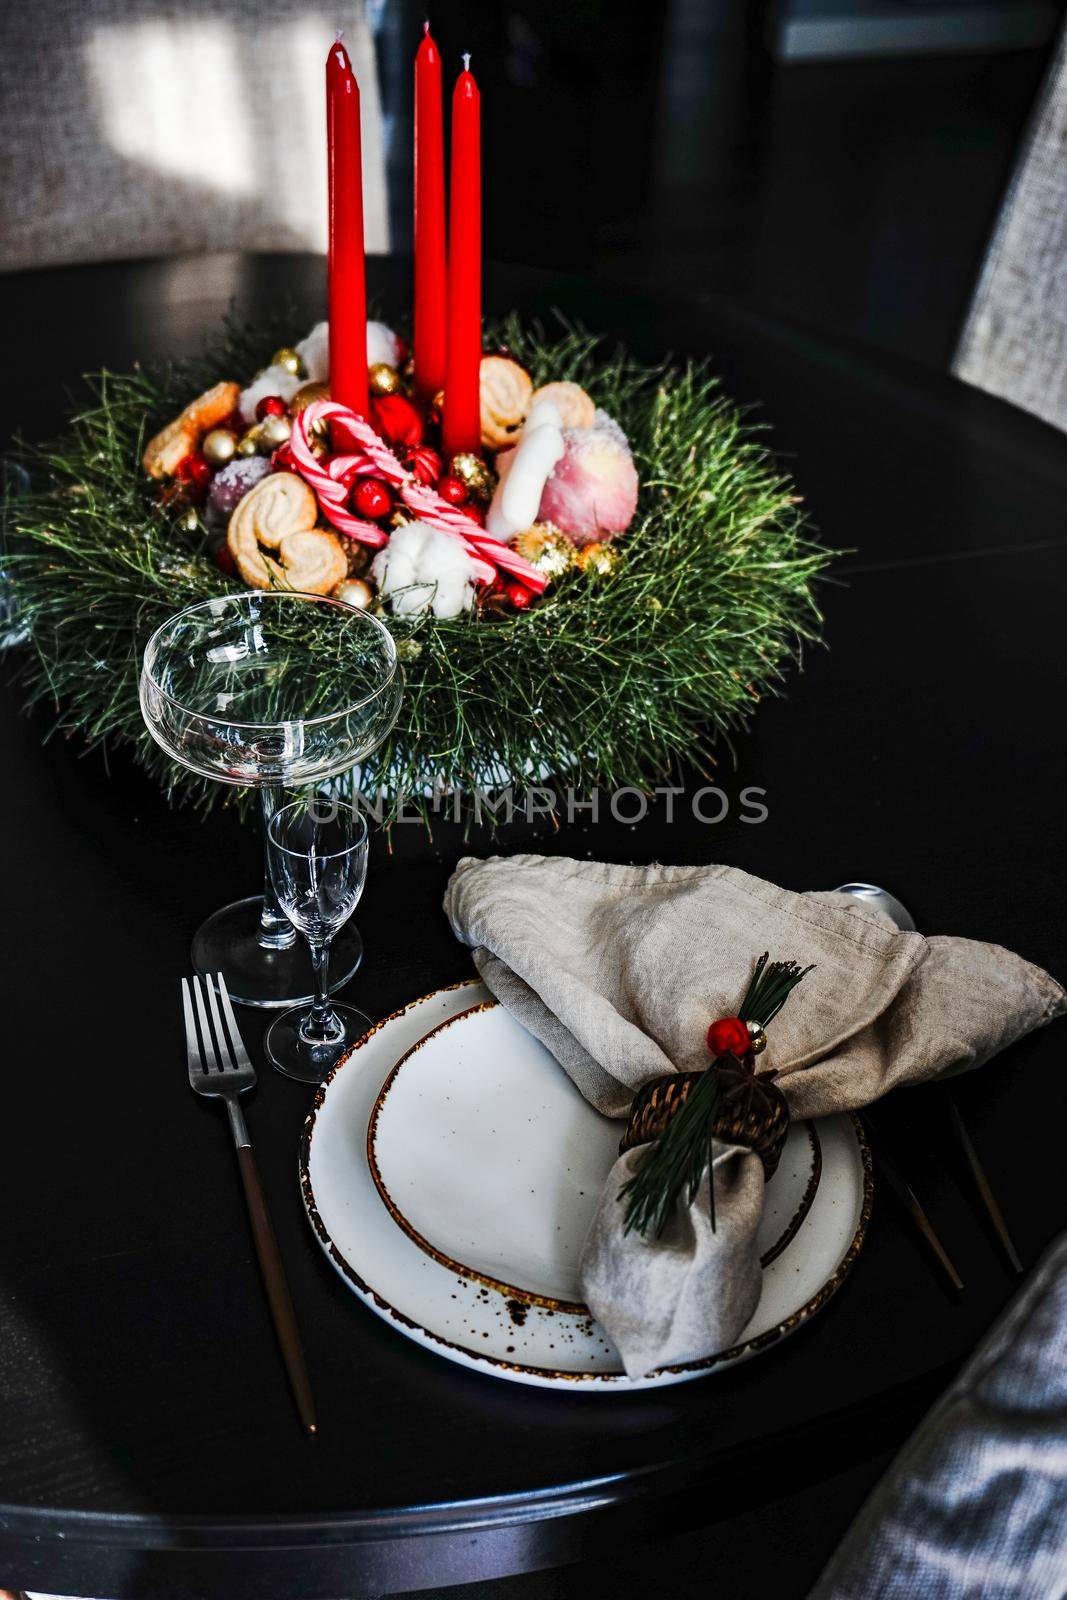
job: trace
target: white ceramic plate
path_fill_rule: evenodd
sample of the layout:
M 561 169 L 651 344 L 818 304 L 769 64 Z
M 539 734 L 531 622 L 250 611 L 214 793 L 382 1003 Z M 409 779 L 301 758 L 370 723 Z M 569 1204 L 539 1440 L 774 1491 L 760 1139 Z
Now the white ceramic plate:
M 855 1119 L 840 1117 L 792 1127 L 777 1173 L 769 1183 L 759 1239 L 765 1274 L 760 1306 L 735 1348 L 632 1380 L 626 1377 L 610 1340 L 581 1303 L 577 1277 L 579 1249 L 606 1173 L 615 1157 L 623 1124 L 602 1117 L 582 1098 L 550 1054 L 474 981 L 428 995 L 377 1026 L 349 1051 L 317 1092 L 301 1143 L 301 1188 L 312 1225 L 332 1264 L 368 1306 L 414 1340 L 459 1363 L 510 1380 L 545 1386 L 616 1392 L 685 1381 L 750 1356 L 793 1331 L 833 1295 L 861 1247 L 871 1200 L 870 1161 Z

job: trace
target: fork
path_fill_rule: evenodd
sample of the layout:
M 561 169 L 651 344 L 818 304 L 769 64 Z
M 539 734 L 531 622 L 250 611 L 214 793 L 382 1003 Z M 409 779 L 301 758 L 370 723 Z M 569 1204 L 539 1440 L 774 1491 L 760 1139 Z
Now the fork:
M 241 1038 L 223 976 L 218 972 L 213 985 L 211 978 L 181 980 L 190 1087 L 199 1095 L 224 1101 L 234 1139 L 256 1250 L 274 1324 L 300 1418 L 308 1433 L 317 1433 L 316 1418 L 299 1331 L 281 1257 L 238 1096 L 256 1084 L 256 1073 Z M 219 1007 L 220 1000 L 228 1028 L 224 1027 Z

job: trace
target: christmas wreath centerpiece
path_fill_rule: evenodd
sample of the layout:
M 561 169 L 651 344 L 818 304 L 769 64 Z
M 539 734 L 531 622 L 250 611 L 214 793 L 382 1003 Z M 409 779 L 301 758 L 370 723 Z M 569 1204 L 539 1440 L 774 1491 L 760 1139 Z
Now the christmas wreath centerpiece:
M 586 794 L 596 785 L 646 788 L 678 762 L 710 759 L 714 738 L 740 726 L 820 622 L 811 584 L 829 555 L 808 537 L 794 491 L 705 367 L 643 367 L 622 353 L 605 360 L 594 339 L 571 328 L 554 341 L 516 321 L 486 331 L 481 310 L 480 94 L 467 57 L 453 89 L 447 237 L 441 58 L 427 25 L 416 55 L 414 351 L 366 312 L 359 87 L 340 36 L 326 61 L 329 318 L 301 338 L 230 328 L 203 369 L 100 377 L 96 401 L 57 443 L 31 454 L 31 491 L 5 503 L 6 567 L 34 648 L 25 665 L 32 696 L 56 706 L 61 724 L 97 743 L 126 738 L 171 786 L 199 784 L 163 756 L 142 726 L 137 685 L 144 642 L 172 613 L 234 586 L 287 587 L 377 609 L 395 636 L 406 679 L 403 705 L 393 733 L 359 783 L 383 796 L 386 815 L 410 796 L 424 807 L 509 786 L 515 791 L 554 774 Z M 346 663 L 315 660 L 309 715 L 347 703 Z
M 201 367 L 100 376 L 95 398 L 58 442 L 26 452 L 31 487 L 5 500 L 6 564 L 33 647 L 21 659 L 31 698 L 54 706 L 61 726 L 99 744 L 124 739 L 175 788 L 199 783 L 167 763 L 142 728 L 137 691 L 141 651 L 150 632 L 177 609 L 238 585 L 294 587 L 377 609 L 397 638 L 405 675 L 405 701 L 394 733 L 361 783 L 387 794 L 387 811 L 404 801 L 563 777 L 573 786 L 648 786 L 682 760 L 706 764 L 716 738 L 740 728 L 820 622 L 812 582 L 830 557 L 809 535 L 793 488 L 706 367 L 644 367 L 621 353 L 604 359 L 594 338 L 571 328 L 554 340 L 512 318 L 491 341 L 481 364 L 481 449 L 449 456 L 442 447 L 439 402 L 417 398 L 403 341 L 382 323 L 368 325 L 370 400 L 367 419 L 329 400 L 327 327 L 279 349 L 270 336 L 230 327 Z M 344 693 L 344 663 L 322 662 L 322 704 Z

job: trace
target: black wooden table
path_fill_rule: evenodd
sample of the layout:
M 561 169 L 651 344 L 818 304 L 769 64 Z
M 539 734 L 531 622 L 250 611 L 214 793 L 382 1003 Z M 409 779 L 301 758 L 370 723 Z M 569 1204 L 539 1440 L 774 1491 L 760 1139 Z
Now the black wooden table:
M 343 1289 L 312 1238 L 297 1195 L 296 1145 L 308 1092 L 265 1069 L 248 1114 L 300 1313 L 322 1426 L 318 1439 L 300 1436 L 267 1319 L 224 1121 L 188 1094 L 175 989 L 202 914 L 257 885 L 257 840 L 230 815 L 175 812 L 121 754 L 106 768 L 20 714 L 5 694 L 0 824 L 5 911 L 0 1278 L 0 1583 L 57 1592 L 119 1596 L 347 1596 L 454 1582 L 560 1563 L 690 1521 L 724 1518 L 895 1445 L 1011 1295 L 1013 1284 L 941 1138 L 935 1090 L 908 1101 L 912 1169 L 967 1281 L 964 1295 L 950 1299 L 889 1201 L 879 1201 L 866 1248 L 841 1294 L 803 1331 L 759 1359 L 693 1385 L 615 1398 L 532 1391 L 462 1370 L 400 1338 Z M 643 353 L 712 354 L 736 397 L 760 403 L 829 543 L 854 548 L 824 592 L 829 650 L 811 650 L 783 700 L 766 703 L 721 783 L 766 788 L 767 821 L 700 826 L 684 806 L 641 823 L 514 829 L 505 844 L 621 860 L 728 861 L 798 889 L 865 877 L 893 888 L 925 928 L 1002 941 L 1062 975 L 1067 968 L 1063 919 L 1063 643 L 1067 572 L 1067 451 L 1059 434 L 946 378 L 784 328 L 724 304 L 655 304 L 598 286 L 491 272 L 490 298 L 547 317 L 554 305 Z M 3 423 L 35 435 L 59 426 L 64 388 L 91 366 L 193 352 L 233 296 L 250 315 L 292 294 L 299 331 L 322 313 L 322 264 L 305 258 L 221 258 L 40 273 L 3 280 L 7 349 Z M 959 1084 L 959 1098 L 1029 1265 L 1063 1225 L 1064 1033 L 1049 1029 Z M 349 993 L 378 1015 L 469 970 L 438 908 L 462 835 L 442 824 L 429 842 L 413 825 L 376 844 L 360 918 L 368 957 Z M 374 279 L 387 312 L 408 299 L 406 268 L 382 263 Z M 833 1540 L 845 1514 L 828 1495 L 811 1539 Z

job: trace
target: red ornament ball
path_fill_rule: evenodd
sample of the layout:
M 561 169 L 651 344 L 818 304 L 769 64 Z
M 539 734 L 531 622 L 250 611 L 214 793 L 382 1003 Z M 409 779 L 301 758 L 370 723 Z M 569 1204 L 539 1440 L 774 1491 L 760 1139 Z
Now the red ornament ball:
M 214 470 L 201 453 L 197 452 L 186 455 L 175 469 L 174 476 L 186 487 L 186 491 L 190 498 L 198 500 L 205 496 L 211 483 Z
M 407 451 L 405 458 L 406 463 L 416 480 L 429 487 L 435 484 L 442 471 L 442 461 L 440 455 L 430 447 L 425 445 L 417 445 Z
M 744 1057 L 750 1047 L 750 1036 L 747 1024 L 740 1017 L 719 1018 L 709 1026 L 706 1037 L 708 1050 L 715 1059 L 726 1054 L 732 1054 L 738 1058 Z
M 424 427 L 422 417 L 412 402 L 402 394 L 394 393 L 377 397 L 372 400 L 373 421 L 378 432 L 391 444 L 411 447 L 422 443 Z
M 214 560 L 218 569 L 229 577 L 238 577 L 238 571 L 234 558 L 227 543 L 223 541 L 214 552 Z
M 518 582 L 510 582 L 505 585 L 507 597 L 514 609 L 520 611 L 527 609 L 533 598 L 531 592 Z
M 450 474 L 445 474 L 437 483 L 437 493 L 447 503 L 453 506 L 463 506 L 468 498 L 468 491 L 465 485 L 457 478 Z
M 351 499 L 352 509 L 359 515 L 369 520 L 376 520 L 389 514 L 393 508 L 393 498 L 386 486 L 377 479 L 367 477 L 360 480 L 353 489 Z
M 471 520 L 483 528 L 486 520 L 486 513 L 485 508 L 469 503 L 463 506 L 464 514 Z
M 286 403 L 279 395 L 268 395 L 260 399 L 256 406 L 255 416 L 258 421 L 263 421 L 268 415 L 285 416 L 288 410 Z

